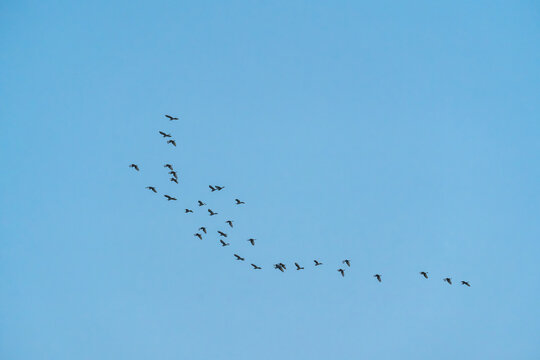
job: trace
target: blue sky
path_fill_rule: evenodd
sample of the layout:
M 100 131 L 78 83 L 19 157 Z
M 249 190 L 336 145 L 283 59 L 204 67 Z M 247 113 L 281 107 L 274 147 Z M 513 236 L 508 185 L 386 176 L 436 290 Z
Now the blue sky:
M 538 359 L 540 355 L 539 217 L 540 211 L 540 120 L 540 8 L 536 1 L 414 2 L 235 1 L 143 2 L 4 1 L 0 6 L 0 159 L 3 171 L 0 180 L 0 358 L 5 359 L 346 359 Z M 233 219 L 236 227 L 228 231 L 230 248 L 219 247 L 216 229 L 226 229 L 226 219 Z M 200 198 L 221 214 L 212 218 L 203 210 L 182 214 Z M 281 273 L 270 267 L 276 262 L 300 262 L 306 270 Z M 181 176 L 179 186 L 169 182 L 163 163 L 173 163 Z M 158 130 L 171 132 L 179 145 L 174 149 L 160 138 Z M 442 283 L 445 276 L 470 281 L 472 288 Z M 343 279 L 336 271 L 345 257 L 353 260 Z M 201 224 L 210 229 L 203 242 L 192 235 Z M 226 190 L 210 194 L 207 184 L 225 184 Z M 171 123 L 162 116 L 167 113 L 179 115 L 180 121 Z M 165 202 L 162 192 L 178 196 L 178 202 Z M 246 264 L 233 260 L 233 252 L 246 257 Z M 141 166 L 139 174 L 127 167 L 133 161 Z M 264 267 L 258 273 L 249 268 L 251 261 Z M 311 263 L 316 257 L 326 264 L 315 269 Z M 381 285 L 372 278 L 375 272 L 384 275 Z M 419 277 L 418 271 L 430 271 L 430 280 Z M 245 240 L 251 236 L 258 240 L 253 248 Z M 156 185 L 160 196 L 143 188 Z M 234 207 L 236 196 L 248 204 Z

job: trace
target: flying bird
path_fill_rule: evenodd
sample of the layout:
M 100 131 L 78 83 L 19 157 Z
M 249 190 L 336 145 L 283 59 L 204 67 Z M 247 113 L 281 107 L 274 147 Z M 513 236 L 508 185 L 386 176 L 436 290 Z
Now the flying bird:
M 252 246 L 256 245 L 255 244 L 255 240 L 257 239 L 249 238 L 251 239 L 246 240 L 251 243 Z
M 254 270 L 261 269 L 262 269 L 262 268 L 254 264 L 251 264 L 252 267 L 253 265 Z
M 442 280 L 446 282 L 450 285 L 452 285 L 452 282 L 451 278 L 447 278 L 449 277 L 445 278 Z
M 423 271 L 419 273 L 425 278 L 428 279 L 428 273 Z
M 200 200 L 198 200 L 198 206 L 203 206 L 207 204 L 205 203 Z
M 203 231 L 206 235 L 207 231 L 205 227 L 200 227 L 199 230 Z
M 154 192 L 155 193 L 157 193 L 157 191 L 155 187 L 151 186 L 147 186 L 146 189 L 148 189 Z
M 242 257 L 236 254 L 233 255 L 235 256 L 237 260 L 243 261 L 246 260 Z
M 227 220 L 226 222 L 232 229 L 233 227 L 233 221 L 229 220 Z
M 220 239 L 220 243 L 221 243 L 223 247 L 230 245 L 230 244 L 225 242 L 224 240 Z
M 344 269 L 338 269 L 337 271 L 341 273 L 342 277 L 346 276 L 344 274 Z
M 171 164 L 170 164 L 165 164 L 164 167 L 169 168 L 172 172 L 173 168 Z
M 159 132 L 164 138 L 171 137 L 171 135 L 166 133 L 162 131 L 159 131 Z
M 173 170 L 172 170 L 167 174 L 170 174 L 175 178 L 179 177 L 177 176 L 177 172 Z
M 209 189 L 210 188 L 212 192 L 216 191 L 216 188 L 211 185 L 209 185 Z
M 323 265 L 324 264 L 318 261 L 319 260 L 314 260 L 315 266 Z
M 210 215 L 211 216 L 219 214 L 216 212 L 214 212 L 210 209 L 208 209 L 208 211 Z
M 284 269 L 282 265 L 280 264 L 274 264 L 274 268 L 280 270 L 282 272 L 284 272 Z
M 185 209 L 185 213 L 187 214 L 188 213 L 193 213 L 193 210 L 189 209 Z
M 176 143 L 175 140 L 171 140 L 173 139 L 169 140 L 168 139 L 167 144 L 171 144 L 176 147 Z
M 165 115 L 165 117 L 167 117 L 170 121 L 177 120 L 179 119 L 176 117 L 174 117 L 169 115 Z
M 138 165 L 134 164 L 130 164 L 129 167 L 135 169 L 137 171 L 139 171 L 139 169 Z
M 227 234 L 221 231 L 216 231 L 218 232 L 220 236 L 227 237 Z
M 176 182 L 174 183 L 178 184 L 178 180 L 175 178 L 174 177 L 170 178 L 171 183 L 172 182 Z
M 381 276 L 380 274 L 375 274 L 374 276 L 380 283 L 382 281 Z
M 345 264 L 349 267 L 350 267 L 350 260 L 346 259 L 341 262 Z
M 296 267 L 296 270 L 301 270 L 305 268 L 303 267 L 302 267 L 297 263 L 296 262 L 294 263 Z
M 166 197 L 168 201 L 174 200 L 178 200 L 177 199 L 173 197 L 168 195 L 164 195 L 164 197 Z
M 220 191 L 225 188 L 225 187 L 214 185 L 216 186 L 214 186 L 216 190 Z
M 195 233 L 194 236 L 198 237 L 201 241 L 202 239 L 202 237 L 200 233 Z
M 238 199 L 235 199 L 236 203 L 236 205 L 244 204 L 246 203 Z
M 281 263 L 278 264 L 282 267 L 282 268 L 286 270 L 286 268 L 285 264 Z
M 463 285 L 467 285 L 465 286 L 470 287 L 470 285 L 468 281 L 461 281 L 462 286 Z

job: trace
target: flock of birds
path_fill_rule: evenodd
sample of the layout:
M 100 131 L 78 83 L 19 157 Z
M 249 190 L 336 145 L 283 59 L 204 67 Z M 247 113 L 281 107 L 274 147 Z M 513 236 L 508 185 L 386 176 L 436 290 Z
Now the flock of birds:
M 168 174 L 172 177 L 168 180 L 178 184 L 178 175 L 172 164 L 167 163 L 162 165 L 169 170 Z M 170 144 L 176 147 L 176 143 L 171 134 L 161 131 L 158 133 L 165 139 L 167 144 Z M 219 241 L 222 247 L 231 245 L 224 240 L 229 236 L 224 231 L 218 230 Z M 203 240 L 203 236 L 207 234 L 207 227 L 201 226 L 194 235 L 198 240 Z M 283 272 L 287 271 L 287 265 L 281 262 L 273 265 L 273 268 Z M 226 186 L 213 185 L 209 185 L 210 192 L 220 191 L 224 190 Z M 177 201 L 175 197 L 164 193 L 163 196 L 167 201 Z M 294 262 L 295 270 L 299 271 L 306 269 L 297 262 Z M 344 259 L 341 263 L 347 267 L 351 267 L 351 259 Z M 247 259 L 235 253 L 233 255 L 237 261 L 244 261 Z M 146 188 L 156 194 L 159 193 L 155 186 L 146 186 Z M 206 209 L 210 216 L 214 216 L 220 214 L 209 208 Z M 323 266 L 323 263 L 315 258 L 313 267 Z M 382 274 L 374 274 L 373 276 L 378 282 L 382 282 Z M 343 278 L 345 275 L 345 269 L 343 267 L 336 269 Z M 133 163 L 128 166 L 138 172 L 140 169 L 137 164 Z M 425 279 L 429 278 L 428 272 L 422 271 L 418 273 Z M 251 263 L 252 270 L 262 270 L 261 266 Z M 164 115 L 170 121 L 180 120 L 178 118 L 170 115 Z M 225 222 L 230 228 L 234 228 L 233 220 L 226 220 Z M 245 205 L 245 202 L 235 198 L 235 205 Z M 255 247 L 256 239 L 250 238 L 246 241 Z M 442 280 L 452 286 L 452 278 L 447 277 Z M 196 203 L 200 208 L 208 205 L 200 200 Z M 470 287 L 470 282 L 462 280 L 460 284 Z M 183 211 L 187 214 L 195 212 L 191 209 L 187 208 Z

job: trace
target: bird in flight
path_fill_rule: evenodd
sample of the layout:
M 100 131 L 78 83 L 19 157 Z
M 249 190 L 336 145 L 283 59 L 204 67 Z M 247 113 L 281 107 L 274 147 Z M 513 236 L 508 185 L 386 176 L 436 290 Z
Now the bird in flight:
M 218 186 L 216 185 L 214 186 L 216 190 L 220 191 L 226 187 L 222 186 L 224 187 L 221 186 Z
M 232 229 L 233 227 L 233 221 L 229 220 L 227 220 L 226 222 Z
M 461 282 L 462 285 L 466 285 L 467 287 L 471 287 L 470 286 L 469 282 L 465 281 L 461 281 Z
M 243 261 L 246 260 L 242 257 L 236 254 L 233 255 L 235 256 L 237 260 Z
M 175 178 L 174 177 L 170 178 L 171 183 L 172 182 L 176 182 L 174 183 L 178 184 L 178 180 Z
M 157 191 L 155 187 L 151 186 L 147 186 L 146 189 L 148 189 L 154 192 L 155 193 L 157 193 Z
M 130 164 L 129 167 L 135 169 L 137 171 L 139 171 L 139 169 L 138 165 L 134 164 Z
M 208 211 L 210 215 L 211 216 L 219 214 L 218 213 L 213 211 L 210 209 L 208 209 Z
M 168 134 L 162 131 L 159 131 L 159 132 L 164 138 L 171 137 L 171 134 Z
M 255 240 L 257 239 L 249 238 L 251 239 L 246 240 L 251 243 L 252 246 L 256 245 L 255 244 Z
M 349 267 L 350 267 L 350 260 L 346 259 L 341 262 L 345 264 Z
M 374 276 L 380 283 L 382 281 L 381 276 L 380 274 L 375 274 Z
M 221 231 L 216 231 L 218 232 L 220 236 L 227 237 L 227 234 Z
M 338 269 L 337 271 L 341 273 L 342 277 L 346 276 L 344 274 L 344 269 Z
M 296 270 L 303 270 L 304 268 L 305 267 L 301 267 L 297 262 L 294 263 L 296 267 Z
M 223 247 L 230 245 L 231 244 L 227 243 L 222 239 L 220 239 L 220 243 L 221 243 Z
M 176 117 L 174 117 L 169 115 L 165 115 L 165 117 L 167 117 L 170 121 L 177 120 L 179 119 Z
M 211 185 L 209 185 L 209 189 L 210 188 L 212 192 L 216 191 L 216 188 Z
M 425 278 L 428 279 L 428 273 L 423 271 L 419 273 Z
M 168 195 L 164 195 L 164 197 L 166 197 L 168 201 L 174 200 L 178 200 L 177 199 L 173 197 Z
M 171 174 L 174 178 L 178 178 L 177 173 L 176 171 L 172 170 L 167 174 Z
M 323 265 L 323 263 L 318 261 L 319 260 L 314 260 L 315 266 Z
M 166 164 L 163 166 L 171 170 L 172 172 L 173 168 L 171 164 L 170 164 Z
M 202 237 L 200 233 L 195 233 L 194 236 L 198 237 L 201 241 L 202 239 Z
M 205 203 L 200 200 L 198 200 L 198 206 L 203 206 L 207 204 Z
M 206 235 L 207 232 L 205 227 L 204 227 L 200 227 L 199 230 L 203 231 Z
M 252 267 L 253 265 L 254 270 L 261 269 L 262 269 L 262 268 L 254 264 L 251 264 Z
M 286 270 L 286 265 L 280 262 L 279 264 L 282 268 Z
M 167 144 L 171 144 L 176 147 L 176 143 L 175 140 L 171 140 L 173 139 L 169 140 L 168 139 Z
M 235 199 L 236 203 L 236 205 L 244 204 L 246 203 L 238 199 Z
M 193 213 L 193 210 L 189 209 L 186 208 L 185 211 L 186 215 L 188 213 Z
M 280 263 L 278 264 L 274 264 L 274 268 L 280 270 L 282 272 L 284 272 L 284 268 L 282 264 Z
M 451 278 L 447 278 L 449 277 L 445 278 L 442 280 L 446 282 L 450 285 L 452 285 L 452 282 Z

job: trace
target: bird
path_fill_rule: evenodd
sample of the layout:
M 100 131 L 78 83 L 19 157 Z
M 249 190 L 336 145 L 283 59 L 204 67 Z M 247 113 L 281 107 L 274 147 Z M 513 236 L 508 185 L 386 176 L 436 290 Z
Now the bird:
M 207 231 L 205 227 L 200 227 L 199 230 L 203 231 L 206 235 Z
M 155 193 L 157 193 L 157 191 L 155 187 L 151 186 L 147 186 L 146 189 L 148 189 L 154 192 Z
M 171 135 L 166 133 L 162 131 L 159 131 L 159 132 L 164 138 L 171 137 Z
M 165 115 L 165 117 L 167 117 L 170 121 L 177 120 L 179 119 L 176 117 L 174 117 L 169 115 Z
M 346 276 L 344 274 L 344 269 L 338 269 L 337 271 L 341 273 L 342 277 Z
M 200 233 L 195 233 L 194 236 L 198 237 L 201 241 L 202 239 L 202 237 Z
M 305 268 L 303 267 L 302 267 L 296 262 L 294 263 L 296 267 L 296 270 L 301 270 Z
M 174 177 L 170 178 L 171 183 L 172 182 L 176 182 L 174 183 L 178 184 L 178 180 L 175 178 Z
M 282 272 L 284 272 L 284 269 L 282 265 L 280 264 L 274 264 L 274 268 L 280 270 Z
M 350 267 L 350 260 L 346 259 L 341 262 L 345 264 L 349 267 Z
M 225 242 L 224 240 L 220 239 L 220 243 L 221 243 L 223 247 L 230 245 L 230 244 Z
M 167 174 L 170 174 L 175 178 L 179 177 L 177 176 L 177 172 L 173 170 L 172 170 Z
M 380 283 L 382 281 L 381 276 L 380 274 L 375 274 L 374 276 Z
M 323 263 L 318 261 L 319 260 L 314 260 L 315 266 L 323 265 Z
M 225 187 L 214 185 L 216 186 L 214 186 L 216 190 L 220 191 L 225 188 Z
M 208 209 L 208 211 L 210 214 L 210 216 L 216 215 L 219 213 L 215 212 L 214 212 L 210 209 Z
M 170 164 L 165 164 L 164 167 L 169 168 L 172 172 L 173 168 L 171 164 Z
M 175 140 L 169 140 L 168 139 L 167 144 L 171 144 L 176 147 L 176 144 Z
M 235 256 L 237 260 L 243 261 L 246 259 L 236 254 L 233 255 Z
M 226 222 L 232 229 L 233 227 L 233 223 L 232 225 L 233 221 L 229 220 L 227 220 Z
M 279 263 L 279 264 L 282 268 L 286 270 L 286 265 L 282 263 Z
M 428 279 L 428 273 L 423 271 L 419 273 L 421 274 L 421 275 L 427 279 Z
M 227 234 L 221 231 L 216 231 L 218 232 L 220 236 L 227 237 Z
M 452 285 L 452 282 L 451 278 L 447 278 L 449 277 L 445 278 L 442 280 L 446 282 L 450 285 Z
M 137 171 L 139 171 L 139 169 L 138 165 L 134 164 L 130 164 L 129 167 L 135 169 Z
M 262 268 L 254 264 L 251 264 L 252 267 L 253 265 L 254 270 L 261 269 L 262 269 Z
M 177 199 L 173 197 L 168 195 L 164 195 L 164 197 L 166 197 L 168 201 L 174 200 L 178 200 Z
M 205 203 L 200 200 L 198 200 L 198 206 L 203 206 L 207 204 Z
M 244 204 L 246 203 L 238 199 L 235 199 L 236 203 L 236 205 Z
M 186 215 L 188 213 L 193 213 L 193 210 L 189 209 L 186 208 L 185 211 Z
M 463 285 L 467 285 L 465 286 L 470 287 L 470 285 L 468 281 L 461 281 L 462 286 Z
M 246 240 L 251 243 L 252 246 L 256 245 L 255 244 L 255 240 L 257 239 L 249 238 L 251 239 Z
M 211 185 L 209 185 L 209 189 L 210 188 L 212 192 L 216 191 L 216 188 Z

